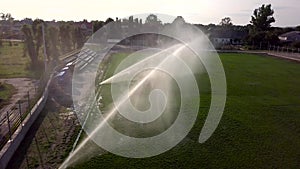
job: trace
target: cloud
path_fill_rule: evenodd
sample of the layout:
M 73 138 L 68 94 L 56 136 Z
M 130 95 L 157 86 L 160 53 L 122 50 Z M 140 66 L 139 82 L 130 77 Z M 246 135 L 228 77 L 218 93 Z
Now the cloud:
M 294 10 L 297 8 L 290 6 L 275 6 L 272 8 L 276 11 L 277 10 Z
M 254 10 L 244 9 L 245 10 L 240 10 L 241 13 L 253 13 Z
M 241 17 L 249 17 L 253 14 L 251 13 L 228 13 L 228 16 Z
M 243 18 L 247 18 L 245 17 L 249 18 L 253 13 L 253 10 L 240 10 L 237 12 L 231 13 L 227 13 L 228 16 L 236 17 Z

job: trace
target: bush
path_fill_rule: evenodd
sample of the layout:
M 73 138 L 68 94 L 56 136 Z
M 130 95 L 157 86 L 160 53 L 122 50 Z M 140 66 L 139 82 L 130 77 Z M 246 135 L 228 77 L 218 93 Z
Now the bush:
M 292 47 L 296 48 L 300 48 L 300 41 L 292 43 Z

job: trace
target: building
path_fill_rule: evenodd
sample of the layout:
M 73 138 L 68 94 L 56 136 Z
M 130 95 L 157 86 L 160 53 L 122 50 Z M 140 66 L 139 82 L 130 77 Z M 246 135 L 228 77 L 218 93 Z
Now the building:
M 227 45 L 239 45 L 243 44 L 243 41 L 247 35 L 248 34 L 247 31 L 240 30 L 236 30 L 233 28 L 215 27 L 215 28 L 208 30 L 209 34 L 209 37 L 211 41 L 214 45 L 215 47 L 219 47 Z
M 91 36 L 93 33 L 93 25 L 92 23 L 85 20 L 79 22 L 75 22 L 75 25 L 79 27 L 83 33 L 84 36 Z
M 281 42 L 287 43 L 300 42 L 300 31 L 290 31 L 292 32 L 288 32 L 278 36 L 278 38 L 279 38 Z

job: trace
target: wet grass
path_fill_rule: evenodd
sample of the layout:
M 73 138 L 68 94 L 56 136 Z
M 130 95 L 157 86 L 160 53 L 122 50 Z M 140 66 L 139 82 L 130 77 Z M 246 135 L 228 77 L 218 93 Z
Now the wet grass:
M 210 102 L 209 85 L 207 75 L 200 76 L 198 80 L 202 84 L 201 95 L 201 102 L 199 114 L 195 125 L 186 138 L 179 144 L 169 151 L 154 157 L 142 159 L 133 159 L 117 156 L 110 153 L 93 157 L 89 160 L 74 167 L 75 169 L 94 168 L 300 168 L 300 77 L 300 64 L 270 57 L 248 54 L 237 54 L 230 53 L 226 54 L 219 54 L 223 63 L 227 80 L 227 88 L 228 92 L 226 106 L 222 119 L 217 129 L 210 139 L 202 144 L 198 143 L 198 137 L 206 117 Z

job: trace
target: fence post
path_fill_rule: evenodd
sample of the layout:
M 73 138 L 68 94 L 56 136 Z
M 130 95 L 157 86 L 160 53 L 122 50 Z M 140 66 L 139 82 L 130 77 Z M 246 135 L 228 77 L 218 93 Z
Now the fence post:
M 261 50 L 262 46 L 262 42 L 260 42 L 260 46 L 259 50 Z
M 46 138 L 49 145 L 51 144 L 49 139 L 47 135 L 44 127 L 42 123 L 41 126 L 42 131 Z
M 23 127 L 22 121 L 23 123 L 22 116 L 21 103 L 19 99 L 18 101 L 19 111 L 20 119 L 20 123 L 22 127 Z
M 43 161 L 39 147 L 38 142 L 36 138 L 36 135 L 34 138 L 36 145 L 38 153 L 40 159 L 41 167 L 44 169 L 45 168 L 44 165 Z
M 30 99 L 29 90 L 27 93 L 28 106 L 30 109 Z
M 7 111 L 7 121 L 9 133 L 9 141 L 13 140 L 12 139 L 11 127 L 10 124 L 9 111 Z
M 28 154 L 27 150 L 25 156 L 27 167 L 29 169 L 30 167 L 29 166 L 29 162 L 27 154 Z

